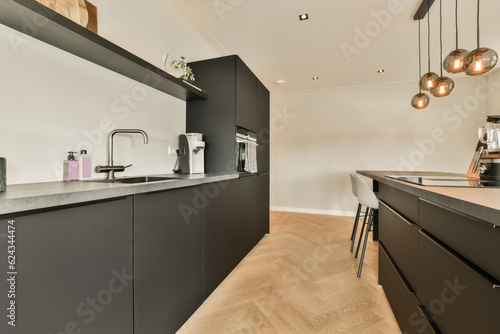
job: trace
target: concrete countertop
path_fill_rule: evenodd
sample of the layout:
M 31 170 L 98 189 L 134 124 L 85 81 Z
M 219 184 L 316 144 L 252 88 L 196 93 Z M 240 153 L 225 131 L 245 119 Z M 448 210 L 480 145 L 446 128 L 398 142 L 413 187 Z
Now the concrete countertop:
M 153 176 L 170 177 L 174 177 L 178 179 L 145 183 L 130 184 L 116 183 L 105 183 L 85 181 L 57 182 L 33 183 L 28 184 L 8 185 L 5 192 L 0 193 L 0 215 L 9 214 L 20 212 L 68 205 L 113 198 L 137 194 L 171 189 L 194 186 L 206 183 L 216 182 L 238 178 L 240 174 L 227 174 L 223 175 L 209 174 L 161 174 Z
M 466 176 L 462 174 L 435 172 L 409 172 L 387 171 L 375 171 L 361 170 L 356 172 L 379 182 L 447 207 L 468 215 L 472 216 L 491 223 L 500 227 L 500 188 L 479 188 L 457 187 L 442 187 L 422 186 L 390 178 L 385 177 L 385 175 L 416 176 Z

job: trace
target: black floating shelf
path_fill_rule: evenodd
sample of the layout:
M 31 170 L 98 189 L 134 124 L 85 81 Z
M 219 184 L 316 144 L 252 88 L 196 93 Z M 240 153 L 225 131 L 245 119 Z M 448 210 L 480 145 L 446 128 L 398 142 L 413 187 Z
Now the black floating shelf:
M 0 0 L 0 23 L 96 64 L 185 101 L 208 99 L 207 92 L 175 77 L 100 36 L 33 0 Z

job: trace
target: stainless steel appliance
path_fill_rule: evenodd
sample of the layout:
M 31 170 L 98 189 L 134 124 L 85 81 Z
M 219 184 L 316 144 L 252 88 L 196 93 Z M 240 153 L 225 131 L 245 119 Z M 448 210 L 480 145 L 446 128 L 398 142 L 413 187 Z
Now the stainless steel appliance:
M 249 173 L 254 174 L 258 172 L 257 161 L 257 138 L 255 133 L 242 128 L 236 128 L 236 162 L 237 172 L 242 173 Z
M 477 145 L 472 161 L 467 174 L 468 178 L 477 178 L 483 180 L 489 180 L 500 181 L 500 149 L 496 148 L 492 149 L 490 148 L 495 146 L 490 145 L 483 138 L 481 138 Z M 491 115 L 487 117 L 488 124 L 500 130 L 500 115 Z M 481 137 L 482 133 L 480 130 L 479 134 Z
M 204 155 L 205 143 L 202 139 L 202 134 L 194 133 L 189 133 L 187 134 L 181 134 L 179 137 L 179 164 L 182 174 L 204 174 Z

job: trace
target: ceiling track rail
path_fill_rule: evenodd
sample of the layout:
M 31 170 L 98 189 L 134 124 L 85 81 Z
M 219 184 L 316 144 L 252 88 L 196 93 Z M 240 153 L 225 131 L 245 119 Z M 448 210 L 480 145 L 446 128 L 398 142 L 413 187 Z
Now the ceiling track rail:
M 422 0 L 422 2 L 420 6 L 415 14 L 413 18 L 415 20 L 419 20 L 424 19 L 429 10 L 432 6 L 435 0 Z

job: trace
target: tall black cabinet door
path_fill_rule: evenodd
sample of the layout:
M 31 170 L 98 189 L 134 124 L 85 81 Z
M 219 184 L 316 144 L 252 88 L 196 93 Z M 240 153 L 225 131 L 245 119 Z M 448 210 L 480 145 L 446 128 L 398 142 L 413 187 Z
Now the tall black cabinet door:
M 261 82 L 257 80 L 257 137 L 258 145 L 257 152 L 258 172 L 269 172 L 270 168 L 270 95 L 268 90 Z
M 237 253 L 237 180 L 224 181 L 202 185 L 206 203 L 204 213 L 204 295 L 206 299 L 232 270 L 238 264 Z
M 258 177 L 255 176 L 243 178 L 238 180 L 238 241 L 238 261 L 241 261 L 252 249 L 258 242 L 260 240 L 259 235 L 259 230 L 257 222 L 257 209 L 258 187 Z
M 132 261 L 133 239 L 133 203 L 130 197 L 123 199 L 26 214 L 3 216 L 0 221 L 0 258 L 2 277 L 0 281 L 0 301 L 2 312 L 0 324 L 0 334 L 53 333 L 77 333 L 86 334 L 133 333 L 133 274 Z M 8 325 L 7 310 L 10 300 L 15 301 L 15 327 Z M 8 255 L 15 256 L 15 265 L 11 268 L 7 267 Z M 14 285 L 7 284 L 7 278 L 13 278 Z M 13 292 L 12 299 L 8 297 L 8 290 Z M 9 225 L 14 227 L 10 234 L 8 230 Z M 7 272 L 16 272 L 16 275 L 6 275 Z M 7 236 L 14 236 L 14 242 Z M 7 247 L 14 245 L 16 249 Z
M 162 334 L 175 333 L 201 304 L 203 300 L 203 210 L 204 202 L 202 186 L 197 186 L 135 196 L 135 301 L 135 334 Z
M 257 200 L 256 214 L 257 230 L 258 228 L 257 237 L 259 241 L 265 234 L 269 234 L 270 222 L 270 197 L 269 192 L 270 182 L 270 178 L 269 174 L 265 174 L 257 177 L 257 189 L 258 193 Z
M 256 100 L 257 92 L 257 79 L 250 69 L 245 65 L 241 59 L 237 56 L 236 61 L 236 125 L 245 128 L 250 131 L 257 132 L 257 117 L 256 112 L 257 104 Z

